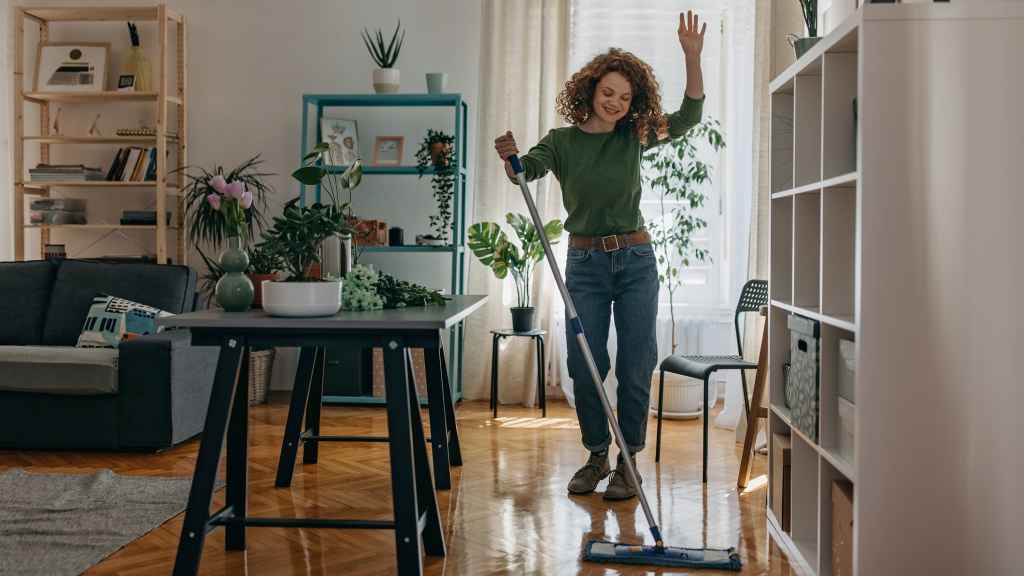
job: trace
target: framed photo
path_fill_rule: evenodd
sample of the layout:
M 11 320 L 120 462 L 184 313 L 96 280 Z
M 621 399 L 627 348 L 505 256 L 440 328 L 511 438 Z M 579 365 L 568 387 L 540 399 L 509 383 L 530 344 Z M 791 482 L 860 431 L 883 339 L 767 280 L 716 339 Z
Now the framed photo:
M 359 159 L 359 144 L 356 120 L 327 117 L 321 117 L 321 141 L 329 144 L 328 157 L 332 165 L 349 166 Z
M 135 91 L 135 86 L 136 82 L 135 75 L 129 75 L 119 75 L 118 80 L 117 91 L 122 92 L 130 92 Z
M 110 58 L 110 43 L 95 43 L 79 42 L 77 43 L 41 43 L 38 48 L 36 64 L 35 90 L 46 92 L 102 92 L 105 88 L 105 80 Z
M 404 136 L 378 136 L 375 141 L 374 147 L 373 162 L 376 165 L 400 165 L 403 157 L 404 143 Z

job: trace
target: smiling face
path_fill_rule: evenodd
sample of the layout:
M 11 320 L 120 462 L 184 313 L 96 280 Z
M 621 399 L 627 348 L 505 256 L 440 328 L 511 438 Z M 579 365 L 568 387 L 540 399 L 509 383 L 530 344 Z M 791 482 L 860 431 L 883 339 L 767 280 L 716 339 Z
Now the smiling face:
M 632 96 L 632 87 L 627 78 L 618 72 L 612 71 L 601 77 L 596 86 L 592 103 L 592 110 L 602 121 L 611 124 L 615 124 L 629 112 Z

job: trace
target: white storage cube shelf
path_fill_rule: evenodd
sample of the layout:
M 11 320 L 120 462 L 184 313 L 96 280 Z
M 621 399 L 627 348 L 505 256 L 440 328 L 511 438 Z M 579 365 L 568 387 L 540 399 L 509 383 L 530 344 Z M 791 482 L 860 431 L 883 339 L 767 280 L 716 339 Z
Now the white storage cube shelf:
M 858 93 L 858 14 L 836 29 L 837 36 L 825 39 L 772 84 L 770 252 L 771 300 L 769 328 L 770 431 L 791 437 L 792 455 L 789 533 L 782 530 L 781 519 L 771 517 L 771 532 L 800 572 L 831 575 L 831 482 L 837 479 L 856 480 L 853 456 L 840 453 L 850 445 L 843 433 L 854 425 L 840 418 L 839 370 L 841 363 L 839 340 L 856 341 L 855 303 L 858 188 L 857 132 L 853 105 Z M 786 406 L 784 367 L 791 361 L 789 320 L 794 314 L 820 323 L 818 402 L 818 430 L 812 435 L 794 426 L 792 410 Z M 849 406 L 844 405 L 842 415 L 847 416 Z

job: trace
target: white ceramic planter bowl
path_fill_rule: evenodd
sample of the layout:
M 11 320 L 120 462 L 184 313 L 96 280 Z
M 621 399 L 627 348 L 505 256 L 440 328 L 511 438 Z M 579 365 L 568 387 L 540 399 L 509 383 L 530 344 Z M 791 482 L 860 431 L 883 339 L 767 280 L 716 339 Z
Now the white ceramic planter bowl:
M 696 379 L 665 372 L 665 396 L 663 408 L 663 417 L 670 419 L 694 419 L 699 417 L 702 411 L 703 397 L 703 382 Z M 656 369 L 652 378 L 652 397 L 650 408 L 652 415 L 657 416 L 658 396 L 658 383 L 659 373 Z M 709 390 L 710 396 L 709 400 L 713 406 L 716 399 L 715 391 Z
M 400 70 L 393 68 L 386 69 L 377 69 L 373 70 L 373 84 L 374 88 L 377 93 L 397 93 L 400 87 Z
M 328 316 L 336 314 L 341 306 L 342 281 L 304 282 L 279 282 L 266 280 L 262 284 L 263 309 L 272 316 L 296 317 L 309 317 Z

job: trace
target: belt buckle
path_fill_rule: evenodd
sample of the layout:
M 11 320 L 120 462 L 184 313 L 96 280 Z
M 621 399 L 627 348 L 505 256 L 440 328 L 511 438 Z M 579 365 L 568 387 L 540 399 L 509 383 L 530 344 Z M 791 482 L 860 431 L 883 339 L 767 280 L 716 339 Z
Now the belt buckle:
M 620 250 L 622 247 L 619 241 L 619 237 L 615 235 L 610 235 L 601 237 L 601 247 L 604 252 L 612 252 Z M 613 239 L 615 242 L 615 246 L 612 250 L 608 248 L 608 239 Z

